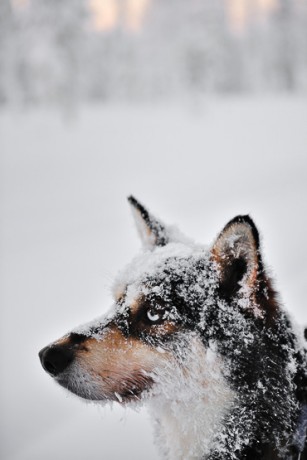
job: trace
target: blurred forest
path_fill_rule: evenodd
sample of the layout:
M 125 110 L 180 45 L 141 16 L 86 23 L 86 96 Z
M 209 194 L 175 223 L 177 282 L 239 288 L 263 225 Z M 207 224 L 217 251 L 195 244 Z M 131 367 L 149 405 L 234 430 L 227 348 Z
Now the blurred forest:
M 30 105 L 56 104 L 72 106 L 81 102 L 128 101 L 148 101 L 214 93 L 307 92 L 307 0 L 276 0 L 271 8 L 260 15 L 256 0 L 245 0 L 245 20 L 239 29 L 229 17 L 229 9 L 235 0 L 148 0 L 141 24 L 134 28 L 126 19 L 127 0 L 112 0 L 118 20 L 108 26 L 106 9 L 104 26 L 98 27 L 95 15 L 95 3 L 88 0 L 0 0 L 0 105 Z

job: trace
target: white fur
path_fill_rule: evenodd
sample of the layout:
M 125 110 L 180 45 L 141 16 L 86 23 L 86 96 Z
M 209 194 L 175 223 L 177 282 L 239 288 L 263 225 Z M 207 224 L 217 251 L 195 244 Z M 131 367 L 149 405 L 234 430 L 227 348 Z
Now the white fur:
M 222 361 L 212 349 L 205 350 L 198 340 L 194 340 L 191 353 L 188 359 L 187 367 L 182 367 L 178 370 L 173 368 L 171 376 L 161 375 L 160 387 L 161 393 L 151 399 L 149 403 L 151 412 L 155 421 L 156 437 L 162 455 L 169 460 L 198 460 L 208 453 L 213 446 L 215 433 L 220 432 L 223 417 L 230 408 L 235 399 L 235 394 L 228 386 L 222 374 Z

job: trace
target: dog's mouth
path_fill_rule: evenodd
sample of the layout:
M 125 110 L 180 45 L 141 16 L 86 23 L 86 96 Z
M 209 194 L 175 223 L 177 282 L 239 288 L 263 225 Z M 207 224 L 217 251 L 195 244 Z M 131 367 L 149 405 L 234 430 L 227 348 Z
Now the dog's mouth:
M 144 399 L 151 389 L 156 378 L 156 370 L 166 363 L 166 353 L 157 352 L 154 348 L 136 339 L 124 337 L 121 331 L 114 327 L 107 330 L 102 340 L 94 339 L 90 337 L 72 334 L 51 345 L 44 348 L 39 354 L 43 368 L 63 387 L 72 393 L 84 399 L 91 401 L 114 401 L 124 404 L 131 402 L 136 402 Z
M 63 387 L 72 393 L 83 399 L 90 401 L 103 402 L 117 402 L 123 405 L 140 401 L 144 399 L 152 387 L 154 383 L 152 376 L 146 373 L 140 371 L 133 374 L 128 377 L 119 378 L 119 375 L 113 376 L 111 372 L 102 376 L 94 376 L 73 366 L 72 368 L 55 377 L 55 380 Z

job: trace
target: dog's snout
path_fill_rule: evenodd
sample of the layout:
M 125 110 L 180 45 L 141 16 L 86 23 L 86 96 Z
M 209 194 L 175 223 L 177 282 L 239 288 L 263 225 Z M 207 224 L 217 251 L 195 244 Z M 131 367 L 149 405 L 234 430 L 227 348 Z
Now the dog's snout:
M 65 346 L 59 346 L 56 345 L 52 346 L 48 346 L 42 349 L 39 353 L 39 357 L 42 365 L 46 372 L 47 372 L 54 377 L 64 371 L 72 361 L 74 357 L 74 352 L 72 348 Z

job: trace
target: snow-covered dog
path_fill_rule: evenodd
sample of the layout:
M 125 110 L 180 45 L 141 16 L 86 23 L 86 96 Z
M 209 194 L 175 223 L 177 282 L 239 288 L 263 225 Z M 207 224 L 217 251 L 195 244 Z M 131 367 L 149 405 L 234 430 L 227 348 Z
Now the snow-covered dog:
M 280 306 L 261 259 L 258 231 L 249 216 L 238 216 L 228 223 L 210 249 L 189 241 L 173 228 L 165 226 L 155 218 L 131 196 L 130 201 L 144 245 L 144 251 L 120 274 L 114 286 L 114 305 L 107 316 L 75 330 L 42 350 L 39 355 L 44 369 L 61 385 L 82 398 L 99 401 L 116 401 L 122 404 L 146 401 L 152 412 L 162 456 L 171 460 L 205 459 L 209 460 L 246 459 L 278 460 L 307 458 L 305 443 L 307 420 L 307 391 L 306 358 L 303 342 L 295 333 L 287 315 Z

